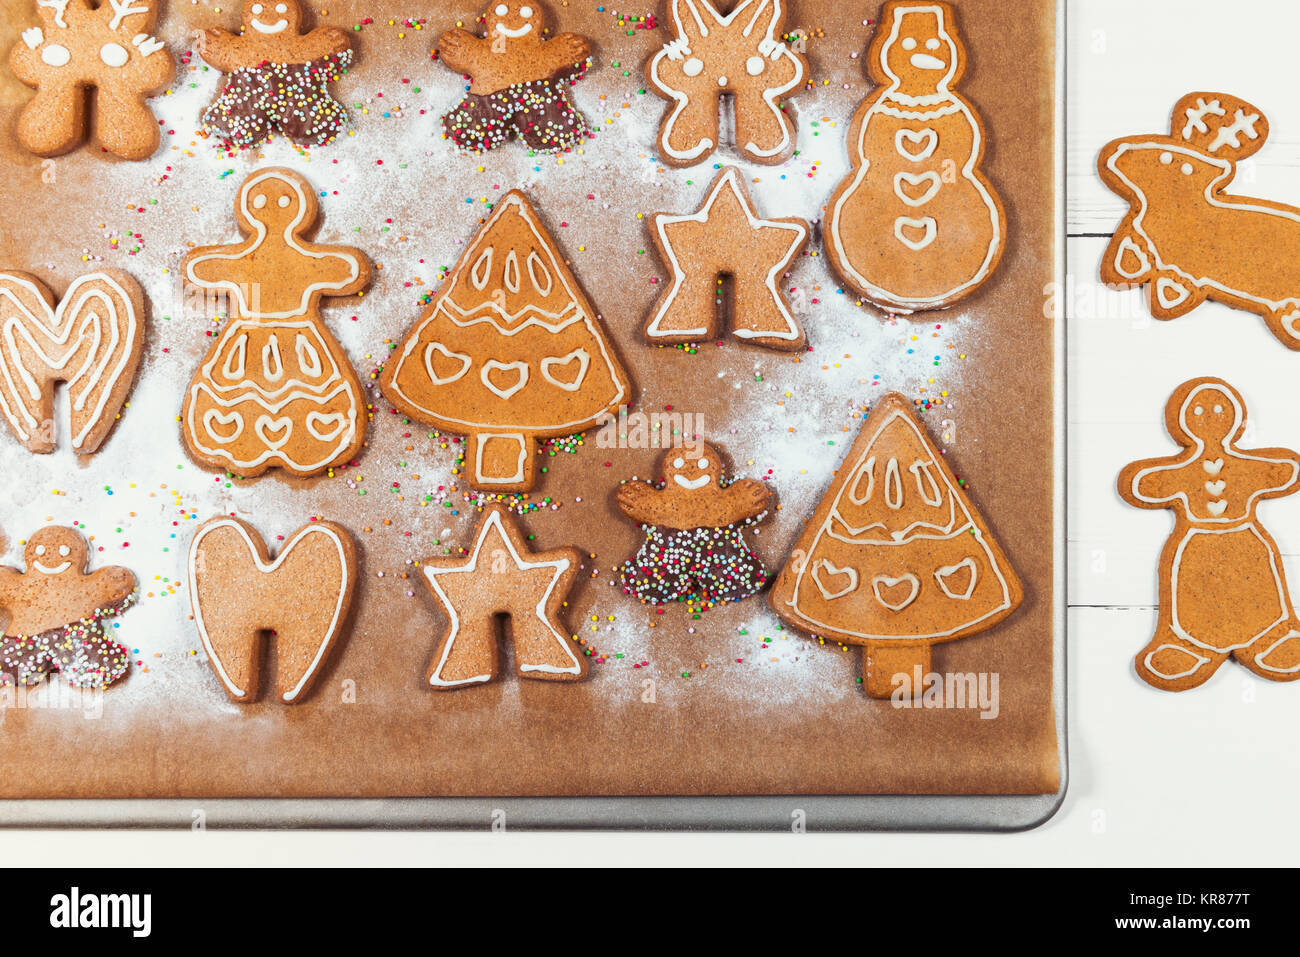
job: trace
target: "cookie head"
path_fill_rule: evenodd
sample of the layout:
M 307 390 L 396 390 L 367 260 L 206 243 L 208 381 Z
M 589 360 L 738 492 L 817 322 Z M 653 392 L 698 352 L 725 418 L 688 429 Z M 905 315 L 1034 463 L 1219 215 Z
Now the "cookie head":
M 545 26 L 544 18 L 539 4 L 535 0 L 531 3 L 520 3 L 514 0 L 507 2 L 498 2 L 489 7 L 486 18 L 488 39 L 504 38 L 509 40 L 527 37 L 539 39 Z
M 72 528 L 48 526 L 35 533 L 25 545 L 24 558 L 28 571 L 51 576 L 67 572 L 78 573 L 84 571 L 88 560 L 87 548 L 84 538 Z
M 242 11 L 243 23 L 247 32 L 252 35 L 275 36 L 283 34 L 296 34 L 300 32 L 301 13 L 296 0 L 245 0 Z
M 909 93 L 918 95 L 946 90 L 950 84 L 959 78 L 962 62 L 961 52 L 947 22 L 948 12 L 941 6 L 934 4 L 906 3 L 894 5 L 887 33 L 879 50 L 879 62 L 887 78 Z
M 718 453 L 707 445 L 702 444 L 695 449 L 672 449 L 665 458 L 665 468 L 666 480 L 669 484 L 689 491 L 718 486 L 723 471 Z
M 1229 161 L 1208 155 L 1170 143 L 1143 142 L 1123 143 L 1116 149 L 1113 160 L 1107 160 L 1118 172 L 1145 190 L 1158 186 L 1163 190 L 1200 193 L 1215 181 L 1232 173 L 1232 165 Z
M 1243 400 L 1236 390 L 1224 383 L 1212 381 L 1195 384 L 1181 400 L 1177 394 L 1171 400 L 1171 406 L 1177 404 L 1178 423 L 1187 438 L 1207 444 L 1224 444 L 1239 437 L 1244 428 L 1245 413 Z
M 301 224 L 314 222 L 316 214 L 315 198 L 297 175 L 285 170 L 272 169 L 252 176 L 241 187 L 237 204 L 238 215 L 251 230 L 265 230 L 274 236 L 293 232 Z

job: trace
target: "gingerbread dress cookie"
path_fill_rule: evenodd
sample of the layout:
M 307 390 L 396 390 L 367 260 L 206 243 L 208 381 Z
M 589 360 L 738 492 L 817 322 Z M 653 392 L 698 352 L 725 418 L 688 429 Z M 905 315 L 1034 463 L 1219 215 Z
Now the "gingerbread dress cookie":
M 159 122 L 145 103 L 147 97 L 162 92 L 174 76 L 175 63 L 161 41 L 150 34 L 158 15 L 157 0 L 103 0 L 95 6 L 87 0 L 35 0 L 42 25 L 25 30 L 8 59 L 17 79 L 38 90 L 36 97 L 22 109 L 17 126 L 17 137 L 24 147 L 39 156 L 55 156 L 72 150 L 85 138 L 87 89 L 95 89 L 96 135 L 104 150 L 128 160 L 141 160 L 153 155 L 160 142 Z
M 127 649 L 104 635 L 103 620 L 120 614 L 135 600 L 136 584 L 132 571 L 114 565 L 86 573 L 89 559 L 86 541 L 76 529 L 50 526 L 35 533 L 24 546 L 25 571 L 0 565 L 0 606 L 9 616 L 8 626 L 0 640 L 0 684 L 36 685 L 48 674 L 57 673 L 76 687 L 102 688 L 120 679 L 128 670 L 130 659 Z
M 181 267 L 187 284 L 226 295 L 232 315 L 203 360 L 185 395 L 181 429 L 188 449 L 199 462 L 249 478 L 276 466 L 298 475 L 312 475 L 351 459 L 363 444 L 366 421 L 360 384 L 342 348 L 324 325 L 319 304 L 322 296 L 348 296 L 360 292 L 369 281 L 369 262 L 362 252 L 352 247 L 319 245 L 308 240 L 320 216 L 316 197 L 305 179 L 289 169 L 271 168 L 252 173 L 241 186 L 236 203 L 237 220 L 247 239 L 235 245 L 199 247 L 188 252 Z
M 618 508 L 641 525 L 646 537 L 635 557 L 625 562 L 619 573 L 625 592 L 648 604 L 693 600 L 706 606 L 750 597 L 765 586 L 768 574 L 743 539 L 743 532 L 762 521 L 771 505 L 772 493 L 762 482 L 748 478 L 725 483 L 719 451 L 701 443 L 695 450 L 670 449 L 665 452 L 663 468 L 666 476 L 661 487 L 637 480 L 619 486 L 617 497 Z
M 987 136 L 977 110 L 955 88 L 966 66 L 966 53 L 957 34 L 952 7 L 946 3 L 893 0 L 885 5 L 867 56 L 868 73 L 880 87 L 865 100 L 854 115 L 848 139 L 852 171 L 831 196 L 826 226 L 827 248 L 833 266 L 849 287 L 880 307 L 900 313 L 947 307 L 978 289 L 997 268 L 1006 242 L 1006 220 L 999 197 L 980 169 Z
M 1276 681 L 1300 679 L 1300 627 L 1289 594 L 1279 547 L 1260 523 L 1256 513 L 1259 502 L 1300 491 L 1300 453 L 1282 448 L 1246 450 L 1237 446 L 1246 428 L 1246 408 L 1238 391 L 1221 379 L 1206 377 L 1187 381 L 1174 392 L 1165 408 L 1166 430 L 1184 449 L 1176 455 L 1134 462 L 1122 469 L 1117 485 L 1122 499 L 1138 508 L 1173 510 L 1175 527 L 1163 550 L 1159 567 L 1159 609 L 1156 634 L 1135 659 L 1139 677 L 1162 690 L 1180 691 L 1203 684 L 1230 656 L 1258 675 Z
M 448 31 L 438 39 L 439 59 L 471 80 L 467 93 L 458 106 L 443 117 L 444 134 L 462 148 L 478 152 L 494 148 L 516 135 L 530 149 L 543 152 L 571 150 L 588 132 L 586 121 L 570 100 L 567 88 L 583 77 L 590 63 L 590 46 L 586 37 L 566 32 L 544 41 L 545 19 L 538 2 L 520 4 L 511 0 L 494 4 L 483 17 L 487 34 L 481 38 L 459 28 Z
M 349 70 L 353 61 L 350 35 L 340 28 L 324 27 L 302 34 L 300 0 L 244 0 L 240 34 L 210 28 L 199 35 L 199 52 L 205 61 L 228 75 L 217 99 L 203 114 L 203 124 L 224 142 L 241 147 L 253 147 L 280 132 L 299 145 L 322 145 L 335 139 L 348 122 L 346 109 L 329 94 L 328 83 Z

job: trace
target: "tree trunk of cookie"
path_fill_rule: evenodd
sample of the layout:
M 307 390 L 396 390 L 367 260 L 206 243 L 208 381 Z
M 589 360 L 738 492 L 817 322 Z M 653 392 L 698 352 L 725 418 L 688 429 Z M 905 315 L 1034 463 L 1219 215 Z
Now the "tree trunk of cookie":
M 922 676 L 928 674 L 931 668 L 931 650 L 929 644 L 902 645 L 890 643 L 867 643 L 863 650 L 863 684 L 866 692 L 871 698 L 888 699 L 893 695 L 897 686 L 894 676 L 903 675 L 907 679 L 903 686 L 904 697 L 911 698 L 920 695 L 922 683 L 915 680 L 917 666 Z
M 524 491 L 532 487 L 536 444 L 532 437 L 521 433 L 497 433 L 482 432 L 469 434 L 466 441 L 465 466 L 472 486 L 483 490 L 512 491 Z

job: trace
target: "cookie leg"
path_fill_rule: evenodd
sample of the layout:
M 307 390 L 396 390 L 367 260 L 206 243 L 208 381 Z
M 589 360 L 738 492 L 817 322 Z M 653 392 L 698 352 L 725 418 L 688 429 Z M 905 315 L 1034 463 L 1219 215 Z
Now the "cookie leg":
M 585 120 L 568 99 L 566 94 L 547 84 L 541 89 L 536 89 L 527 94 L 524 107 L 515 113 L 513 119 L 514 128 L 521 141 L 531 149 L 548 152 L 565 151 L 572 149 L 584 137 L 586 130 Z
M 1161 690 L 1180 691 L 1196 687 L 1208 680 L 1229 656 L 1225 653 L 1217 653 L 1194 645 L 1180 638 L 1169 628 L 1158 630 L 1154 638 L 1135 656 L 1135 667 L 1138 674 L 1144 681 Z
M 1264 678 L 1277 681 L 1291 681 L 1300 679 L 1300 621 L 1288 620 L 1247 647 L 1233 651 L 1232 656 L 1245 667 Z
M 96 131 L 100 144 L 111 153 L 128 160 L 146 159 L 156 151 L 161 137 L 159 123 L 143 99 L 100 88 L 96 95 L 97 124 Z
M 1149 308 L 1154 317 L 1161 320 L 1173 319 L 1184 315 L 1202 303 L 1205 299 L 1204 291 L 1177 273 L 1157 269 L 1151 278 L 1148 295 Z
M 98 628 L 81 623 L 73 623 L 50 635 L 50 649 L 60 675 L 68 683 L 81 688 L 103 688 L 119 680 L 128 671 L 130 660 L 128 650 L 102 633 Z
M 499 93 L 485 96 L 467 94 L 458 106 L 443 116 L 442 122 L 444 134 L 460 148 L 471 151 L 480 152 L 494 148 L 507 141 L 513 133 L 511 121 L 513 108 L 505 94 Z
M 17 125 L 17 134 L 20 141 L 29 151 L 41 156 L 55 156 L 72 150 L 82 141 L 85 129 L 85 90 L 70 84 L 65 86 L 42 86 L 32 101 L 22 110 Z
M 226 83 L 217 99 L 202 115 L 204 126 L 220 139 L 228 143 L 246 146 L 264 141 L 271 132 L 267 118 L 266 105 L 271 94 L 268 90 L 266 81 L 258 70 L 238 70 L 226 77 Z
M 1127 217 L 1114 234 L 1102 258 L 1100 276 L 1104 283 L 1117 286 L 1146 283 L 1152 277 L 1152 257 L 1146 241 L 1129 224 L 1132 217 Z

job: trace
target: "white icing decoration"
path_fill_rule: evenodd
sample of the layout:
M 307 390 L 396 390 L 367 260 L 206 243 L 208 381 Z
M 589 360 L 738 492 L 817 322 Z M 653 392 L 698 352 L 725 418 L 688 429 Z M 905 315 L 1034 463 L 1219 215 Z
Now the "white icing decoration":
M 235 340 L 235 347 L 231 349 L 222 368 L 222 372 L 225 378 L 231 380 L 239 380 L 244 377 L 246 369 L 246 359 L 248 338 L 247 334 L 242 334 Z
M 203 422 L 207 433 L 220 442 L 227 443 L 233 442 L 243 433 L 244 427 L 243 417 L 236 413 L 223 413 L 218 409 L 209 409 L 204 413 Z M 235 428 L 232 434 L 225 435 L 213 425 L 224 427 L 230 426 L 233 422 Z
M 1212 100 L 1207 104 L 1204 99 L 1198 97 L 1195 107 L 1190 107 L 1185 110 L 1186 121 L 1181 134 L 1183 139 L 1190 139 L 1193 132 L 1208 133 L 1208 127 L 1203 118 L 1208 115 L 1223 117 L 1227 114 L 1217 98 Z
M 543 297 L 548 296 L 553 286 L 553 280 L 549 271 L 535 250 L 530 250 L 526 263 L 528 273 L 535 290 Z
M 1282 668 L 1271 666 L 1264 661 L 1272 652 L 1283 644 L 1300 636 L 1300 632 L 1292 630 L 1271 644 L 1266 649 L 1255 656 L 1255 663 L 1260 667 L 1275 674 L 1293 674 L 1300 670 L 1300 661 L 1290 667 Z
M 317 411 L 309 411 L 305 418 L 305 427 L 312 436 L 321 441 L 327 442 L 331 441 L 343 433 L 347 426 L 347 418 L 342 412 L 324 413 Z M 327 424 L 332 424 L 333 428 L 322 428 Z
M 1145 656 L 1144 661 L 1145 667 L 1154 674 L 1166 680 L 1175 680 L 1192 675 L 1211 659 L 1199 655 L 1189 649 L 1174 644 L 1162 644 Z M 1154 666 L 1153 661 L 1156 654 L 1163 651 L 1173 651 L 1192 659 L 1191 666 L 1180 672 L 1161 671 Z
M 480 373 L 480 380 L 485 387 L 502 399 L 506 400 L 523 389 L 529 377 L 529 367 L 527 362 L 515 361 L 508 363 L 490 359 L 483 363 Z M 493 373 L 502 370 L 513 371 L 517 374 L 516 382 L 505 388 L 500 387 L 493 382 L 491 377 Z
M 871 499 L 874 489 L 874 474 L 876 459 L 874 455 L 867 459 L 864 467 L 858 472 L 855 481 L 848 490 L 849 500 L 856 505 L 861 506 Z M 865 475 L 867 482 L 867 490 L 859 496 L 857 491 Z
M 498 23 L 495 28 L 497 33 L 508 38 L 513 39 L 521 38 L 531 32 L 533 28 L 532 23 L 526 23 L 522 27 L 514 29 L 507 28 L 504 24 Z
M 70 61 L 71 54 L 67 47 L 57 44 L 49 44 L 42 49 L 41 54 L 42 61 L 48 65 L 56 67 L 66 66 Z
M 1144 251 L 1130 238 L 1126 236 L 1118 246 L 1113 264 L 1116 271 L 1126 279 L 1138 279 L 1146 275 L 1150 268 L 1150 263 Z M 1136 257 L 1139 267 L 1135 270 L 1128 270 L 1124 264 L 1125 257 L 1130 255 Z
M 904 497 L 899 466 L 896 458 L 891 457 L 886 467 L 884 486 L 884 496 L 886 505 L 893 510 L 898 510 L 904 503 Z
M 855 591 L 858 587 L 859 579 L 856 569 L 849 567 L 840 568 L 828 559 L 820 559 L 813 564 L 810 576 L 818 589 L 826 600 L 830 601 L 842 597 Z M 820 571 L 832 577 L 847 575 L 847 583 L 844 587 L 836 589 L 828 586 L 819 575 Z
M 543 358 L 539 365 L 540 371 L 543 379 L 564 390 L 572 392 L 577 391 L 584 380 L 590 364 L 590 355 L 586 350 L 579 347 L 562 356 L 552 356 Z M 557 366 L 568 368 L 575 360 L 578 364 L 578 372 L 572 380 L 567 382 L 557 378 L 551 372 L 552 367 Z
M 688 479 L 678 473 L 673 476 L 675 483 L 681 487 L 691 491 L 697 490 L 706 486 L 710 483 L 710 478 L 707 474 L 699 476 L 694 479 Z
M 107 43 L 99 51 L 102 62 L 111 67 L 120 68 L 129 62 L 130 54 L 124 47 L 116 43 Z
M 894 236 L 904 245 L 914 251 L 922 250 L 933 242 L 937 234 L 937 223 L 934 217 L 928 217 L 916 218 L 901 216 L 895 219 L 894 228 Z M 905 234 L 904 229 L 922 229 L 922 236 L 918 239 L 914 239 Z M 846 268 L 851 270 L 852 267 L 846 264 Z
M 469 355 L 450 351 L 441 342 L 431 341 L 425 349 L 425 369 L 433 385 L 444 385 L 459 380 L 466 372 L 472 363 L 472 359 Z M 461 365 L 459 370 L 448 376 L 440 376 L 434 369 L 433 360 L 434 352 L 446 357 L 460 361 Z
M 154 37 L 141 33 L 132 38 L 132 43 L 138 49 L 143 56 L 147 56 L 151 55 L 164 47 L 164 43 L 160 40 Z
M 37 0 L 37 7 L 51 9 L 55 10 L 54 21 L 57 26 L 67 29 L 68 25 L 65 19 L 66 8 L 69 0 Z
M 512 293 L 517 293 L 520 288 L 520 272 L 517 254 L 512 248 L 507 254 L 503 274 L 503 281 L 507 290 Z
M 117 30 L 122 24 L 125 17 L 133 15 L 147 14 L 150 12 L 148 4 L 136 7 L 132 5 L 135 0 L 107 0 L 113 11 L 113 15 L 108 24 L 109 30 Z
M 917 460 L 908 468 L 914 477 L 921 500 L 930 507 L 939 507 L 942 503 L 942 494 L 936 481 L 930 471 L 930 463 L 921 460 Z
M 261 356 L 262 360 L 262 372 L 265 379 L 274 384 L 283 377 L 285 371 L 282 358 L 279 350 L 278 339 L 276 333 L 271 333 L 268 341 L 262 348 Z
M 765 65 L 765 61 L 763 57 L 757 56 L 752 56 L 746 59 L 745 65 L 746 73 L 751 76 L 757 76 L 763 72 Z
M 901 576 L 895 577 L 884 575 L 876 575 L 871 579 L 873 593 L 878 603 L 893 612 L 901 611 L 912 603 L 919 593 L 920 585 L 918 578 L 913 573 L 906 573 Z M 910 586 L 908 594 L 900 600 L 889 600 L 882 593 L 882 587 L 891 590 L 902 584 L 906 584 Z
M 293 419 L 288 416 L 274 417 L 267 415 L 259 415 L 254 422 L 254 432 L 264 445 L 271 451 L 277 451 L 288 442 L 293 430 Z M 281 435 L 279 438 L 271 439 L 271 434 Z
M 969 600 L 975 589 L 978 578 L 978 572 L 976 563 L 972 558 L 968 557 L 957 563 L 941 567 L 934 571 L 934 576 L 939 587 L 948 598 L 958 600 Z M 968 584 L 964 591 L 956 592 L 949 587 L 949 579 L 961 569 L 969 569 L 970 575 Z
M 528 443 L 524 435 L 517 433 L 480 433 L 475 463 L 475 472 L 481 484 L 490 484 L 511 485 L 523 482 L 526 462 L 528 454 Z M 504 440 L 515 444 L 518 450 L 515 472 L 509 475 L 491 476 L 485 471 L 483 460 L 484 451 L 490 440 Z
M 38 561 L 33 561 L 31 568 L 48 575 L 57 575 L 69 569 L 72 563 L 70 561 L 66 561 L 56 566 L 48 566 Z
M 487 246 L 470 269 L 470 278 L 475 288 L 483 291 L 491 277 L 491 268 L 495 250 L 492 246 Z
M 1207 150 L 1212 153 L 1225 145 L 1229 145 L 1234 149 L 1240 149 L 1240 135 L 1244 134 L 1249 139 L 1253 140 L 1258 138 L 1259 134 L 1254 128 L 1261 118 L 1259 114 L 1245 114 L 1243 110 L 1239 108 L 1235 113 L 1233 123 L 1220 127 L 1215 137 L 1208 146 Z
M 22 34 L 22 41 L 32 50 L 37 49 L 44 40 L 43 32 L 40 27 L 33 27 L 25 30 Z
M 1156 296 L 1160 305 L 1165 308 L 1174 308 L 1187 300 L 1191 294 L 1190 290 L 1178 283 L 1165 277 L 1161 277 L 1156 280 L 1155 286 Z
M 704 69 L 704 64 L 702 60 L 697 57 L 691 57 L 686 59 L 682 66 L 683 73 L 690 77 L 698 76 Z
M 289 25 L 287 19 L 282 19 L 271 24 L 267 24 L 255 18 L 250 21 L 253 28 L 260 33 L 267 35 L 273 35 L 283 32 Z
M 295 349 L 298 365 L 303 374 L 313 378 L 320 377 L 323 371 L 323 363 L 319 352 L 306 336 L 300 333 L 296 335 Z
M 924 173 L 916 174 L 905 171 L 897 172 L 894 178 L 894 190 L 897 197 L 908 206 L 919 207 L 930 201 L 938 192 L 941 186 L 941 181 L 938 173 L 932 170 Z M 908 186 L 915 188 L 924 184 L 928 184 L 924 190 L 918 195 L 908 190 Z

